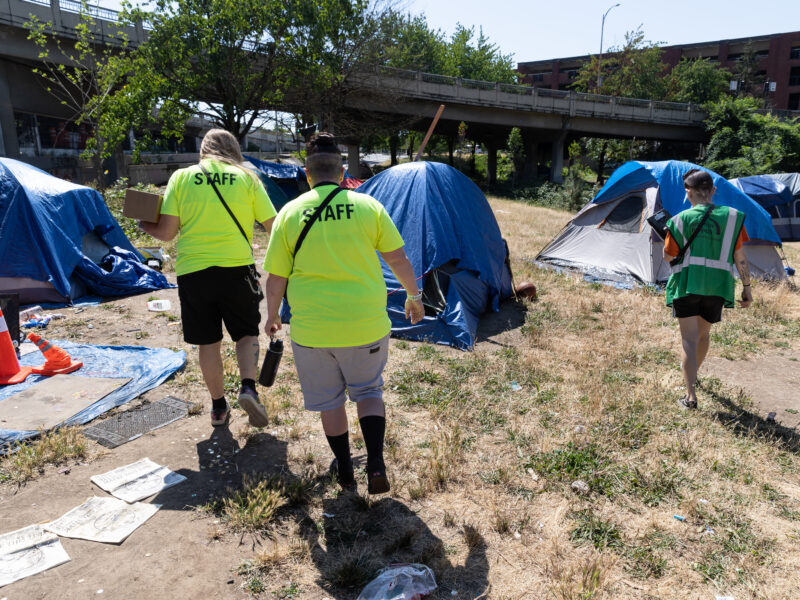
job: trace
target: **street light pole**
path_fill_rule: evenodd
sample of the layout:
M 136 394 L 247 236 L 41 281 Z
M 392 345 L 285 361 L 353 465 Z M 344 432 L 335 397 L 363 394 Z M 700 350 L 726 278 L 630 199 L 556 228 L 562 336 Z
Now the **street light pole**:
M 599 91 L 601 84 L 601 66 L 603 51 L 603 42 L 604 26 L 605 20 L 610 11 L 614 8 L 621 5 L 617 3 L 606 10 L 602 18 L 601 29 L 600 48 L 598 62 L 598 68 L 596 86 L 596 92 L 600 93 Z

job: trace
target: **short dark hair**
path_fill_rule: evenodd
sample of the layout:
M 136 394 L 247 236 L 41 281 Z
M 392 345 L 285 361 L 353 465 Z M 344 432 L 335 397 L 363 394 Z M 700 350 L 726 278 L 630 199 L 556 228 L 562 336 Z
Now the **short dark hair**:
M 313 135 L 306 144 L 306 157 L 321 153 L 339 153 L 338 145 L 335 137 L 333 134 L 326 132 L 320 132 Z
M 315 180 L 324 181 L 337 181 L 341 174 L 342 164 L 342 157 L 339 151 L 335 138 L 332 134 L 325 132 L 321 132 L 313 135 L 306 145 L 306 167 L 310 174 Z
M 698 169 L 692 169 L 683 176 L 684 187 L 699 191 L 708 192 L 714 187 L 713 180 L 710 174 L 706 171 Z

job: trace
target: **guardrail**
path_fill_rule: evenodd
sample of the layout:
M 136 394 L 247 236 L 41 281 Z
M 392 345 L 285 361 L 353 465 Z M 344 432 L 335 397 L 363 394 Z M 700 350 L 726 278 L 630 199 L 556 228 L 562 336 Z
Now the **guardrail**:
M 706 115 L 697 105 L 689 104 L 610 96 L 501 83 L 487 82 L 380 66 L 376 73 L 362 75 L 367 80 L 373 79 L 372 85 L 395 90 L 400 94 L 412 97 L 444 101 L 451 101 L 490 107 L 555 113 L 570 116 L 591 117 L 701 127 Z

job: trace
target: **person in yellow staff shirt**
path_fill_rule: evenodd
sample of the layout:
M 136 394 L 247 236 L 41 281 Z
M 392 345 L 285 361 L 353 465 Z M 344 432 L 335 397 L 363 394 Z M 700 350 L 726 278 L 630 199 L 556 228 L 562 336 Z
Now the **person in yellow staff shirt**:
M 295 363 L 307 411 L 320 411 L 323 429 L 335 457 L 330 468 L 344 488 L 354 488 L 355 482 L 350 450 L 345 402 L 347 395 L 355 403 L 367 451 L 368 492 L 372 494 L 385 493 L 390 488 L 383 456 L 384 435 L 386 427 L 382 373 L 388 359 L 388 342 L 391 325 L 386 309 L 386 286 L 376 251 L 382 256 L 406 291 L 406 316 L 414 324 L 423 318 L 424 310 L 413 270 L 403 248 L 403 240 L 384 207 L 372 197 L 339 188 L 344 172 L 341 155 L 332 134 L 321 133 L 314 136 L 306 146 L 306 175 L 312 189 L 286 205 L 277 217 L 265 259 L 267 308 L 266 331 L 271 336 L 282 328 L 278 310 L 285 292 L 292 314 L 290 333 Z
M 257 427 L 267 426 L 267 412 L 259 400 L 255 385 L 259 354 L 259 303 L 262 298 L 252 251 L 253 223 L 257 220 L 270 232 L 276 213 L 262 184 L 254 174 L 240 165 L 243 161 L 238 141 L 230 132 L 213 128 L 202 139 L 199 164 L 175 172 L 170 178 L 166 189 L 158 223 L 139 222 L 139 226 L 152 237 L 168 242 L 178 234 L 176 269 L 184 338 L 187 343 L 198 346 L 200 368 L 212 399 L 211 422 L 214 427 L 226 424 L 231 410 L 224 393 L 224 373 L 221 354 L 222 323 L 234 341 L 241 382 L 238 404 L 248 413 L 250 424 Z

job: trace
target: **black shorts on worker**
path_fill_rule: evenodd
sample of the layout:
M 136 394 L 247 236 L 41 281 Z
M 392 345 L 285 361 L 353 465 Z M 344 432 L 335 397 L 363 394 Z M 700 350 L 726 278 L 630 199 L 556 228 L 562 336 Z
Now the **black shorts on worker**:
M 672 303 L 673 312 L 673 316 L 679 318 L 683 318 L 695 316 L 699 316 L 709 323 L 716 323 L 721 321 L 724 298 L 717 296 L 709 296 L 692 294 L 683 297 L 674 299 Z
M 233 342 L 247 336 L 258 336 L 260 319 L 258 294 L 251 279 L 249 266 L 225 267 L 216 266 L 183 275 L 177 277 L 184 341 L 196 345 L 214 344 L 223 338 L 222 326 L 223 322 Z

